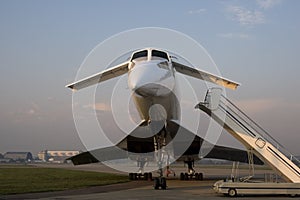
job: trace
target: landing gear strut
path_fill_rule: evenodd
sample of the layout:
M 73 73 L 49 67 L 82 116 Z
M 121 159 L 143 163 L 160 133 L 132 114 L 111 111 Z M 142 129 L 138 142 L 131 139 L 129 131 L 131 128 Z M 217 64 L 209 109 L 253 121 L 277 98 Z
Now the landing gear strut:
M 164 190 L 167 188 L 166 179 L 167 178 L 163 177 L 163 157 L 165 153 L 164 147 L 166 146 L 166 136 L 167 132 L 165 126 L 158 134 L 154 136 L 155 152 L 156 152 L 157 162 L 159 177 L 155 178 L 154 183 L 154 189 L 158 189 L 160 188 Z

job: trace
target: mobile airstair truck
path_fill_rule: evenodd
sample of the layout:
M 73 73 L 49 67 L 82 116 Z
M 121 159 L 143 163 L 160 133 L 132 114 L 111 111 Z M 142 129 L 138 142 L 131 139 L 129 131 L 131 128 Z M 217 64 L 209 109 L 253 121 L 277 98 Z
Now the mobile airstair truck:
M 214 185 L 214 190 L 218 193 L 222 193 L 230 196 L 243 195 L 261 195 L 278 194 L 295 196 L 300 194 L 300 161 L 298 160 L 292 155 L 269 134 L 243 112 L 227 98 L 222 95 L 222 88 L 210 88 L 207 92 L 204 102 L 197 104 L 195 108 L 198 108 L 207 114 L 224 128 L 229 133 L 239 141 L 246 147 L 247 151 L 254 154 L 262 160 L 276 172 L 285 182 L 257 182 L 251 181 L 250 177 L 243 180 L 233 180 L 235 179 L 217 181 Z

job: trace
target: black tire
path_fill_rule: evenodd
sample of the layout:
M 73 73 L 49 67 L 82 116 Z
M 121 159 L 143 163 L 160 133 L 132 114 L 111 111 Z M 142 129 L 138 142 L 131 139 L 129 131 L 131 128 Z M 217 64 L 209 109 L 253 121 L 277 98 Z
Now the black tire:
M 184 180 L 189 180 L 189 176 L 188 173 L 185 173 L 184 176 Z
M 135 173 L 133 175 L 133 180 L 137 180 L 138 179 L 138 175 L 139 174 Z
M 184 173 L 180 173 L 180 180 L 184 180 L 185 178 Z
M 142 174 L 140 173 L 136 176 L 138 176 L 138 180 L 142 180 Z
M 231 197 L 235 197 L 237 195 L 237 191 L 233 188 L 230 188 L 228 191 L 228 195 Z
M 195 180 L 199 180 L 199 174 L 197 173 L 195 173 Z
M 144 173 L 144 180 L 148 180 L 148 173 Z
M 129 180 L 134 180 L 134 176 L 133 173 L 129 173 Z
M 203 173 L 199 173 L 199 175 L 197 176 L 199 176 L 198 180 L 203 181 Z
M 167 187 L 166 180 L 165 178 L 161 178 L 161 189 L 166 190 Z
M 148 174 L 148 180 L 152 181 L 152 173 L 150 171 Z
M 155 178 L 154 181 L 154 189 L 157 190 L 159 189 L 160 183 L 159 179 L 157 178 Z

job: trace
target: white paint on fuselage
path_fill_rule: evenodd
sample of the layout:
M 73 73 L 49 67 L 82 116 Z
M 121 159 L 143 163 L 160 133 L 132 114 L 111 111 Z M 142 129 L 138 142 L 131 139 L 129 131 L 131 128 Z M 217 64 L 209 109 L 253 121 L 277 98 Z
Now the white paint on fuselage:
M 179 108 L 178 101 L 176 96 L 177 92 L 174 70 L 171 62 L 163 58 L 155 57 L 155 59 L 151 59 L 151 49 L 147 49 L 149 53 L 148 58 L 142 59 L 133 60 L 129 68 L 130 68 L 128 75 L 128 84 L 133 93 L 133 98 L 138 111 L 140 116 L 142 120 L 152 121 L 155 120 L 151 116 L 149 112 L 151 107 L 156 104 L 163 106 L 166 113 L 160 116 L 165 116 L 165 121 L 167 120 L 178 119 Z
M 175 86 L 175 82 L 173 70 L 170 63 L 163 61 L 156 60 L 154 61 L 145 61 L 134 64 L 136 65 L 128 72 L 128 84 L 132 91 L 141 96 L 146 97 L 152 96 L 155 97 L 165 96 L 172 92 Z

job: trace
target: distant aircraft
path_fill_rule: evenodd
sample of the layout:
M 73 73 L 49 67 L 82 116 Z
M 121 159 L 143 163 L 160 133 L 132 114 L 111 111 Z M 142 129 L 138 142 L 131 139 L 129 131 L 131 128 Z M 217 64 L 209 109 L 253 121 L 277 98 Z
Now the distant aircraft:
M 174 158 L 178 161 L 182 161 L 188 165 L 188 173 L 181 173 L 181 179 L 193 176 L 197 179 L 202 179 L 202 173 L 195 173 L 193 166 L 194 161 L 201 159 L 199 151 L 204 140 L 179 124 L 179 103 L 176 97 L 178 90 L 176 79 L 176 73 L 180 73 L 188 76 L 217 84 L 234 90 L 240 85 L 235 82 L 192 67 L 174 61 L 168 52 L 153 48 L 145 48 L 132 53 L 131 58 L 125 62 L 84 79 L 77 81 L 66 86 L 75 91 L 128 73 L 128 86 L 132 90 L 134 102 L 142 122 L 129 134 L 124 139 L 114 146 L 94 150 L 80 154 L 70 158 L 75 165 L 99 162 L 95 155 L 103 161 L 127 158 L 135 159 L 140 167 L 140 171 L 145 178 L 152 175 L 148 173 L 143 174 L 143 169 L 145 164 L 149 158 L 133 156 L 137 154 L 144 154 L 151 155 L 158 165 L 159 169 L 159 177 L 155 179 L 155 189 L 161 188 L 166 189 L 166 180 L 163 176 L 162 161 L 163 157 L 166 156 Z M 247 152 L 229 147 L 215 146 L 205 157 L 210 158 L 222 159 L 235 161 L 248 162 Z M 253 163 L 259 164 L 263 164 L 256 156 Z M 183 147 L 185 152 L 176 152 L 177 147 Z M 138 175 L 135 173 L 131 173 L 129 178 L 134 179 Z M 170 143 L 174 148 L 164 148 Z M 145 133 L 148 130 L 147 137 L 142 137 Z M 150 108 L 154 109 L 153 113 L 149 112 Z M 153 105 L 161 105 L 163 109 L 159 106 L 153 107 Z M 184 147 L 187 143 L 189 145 Z

